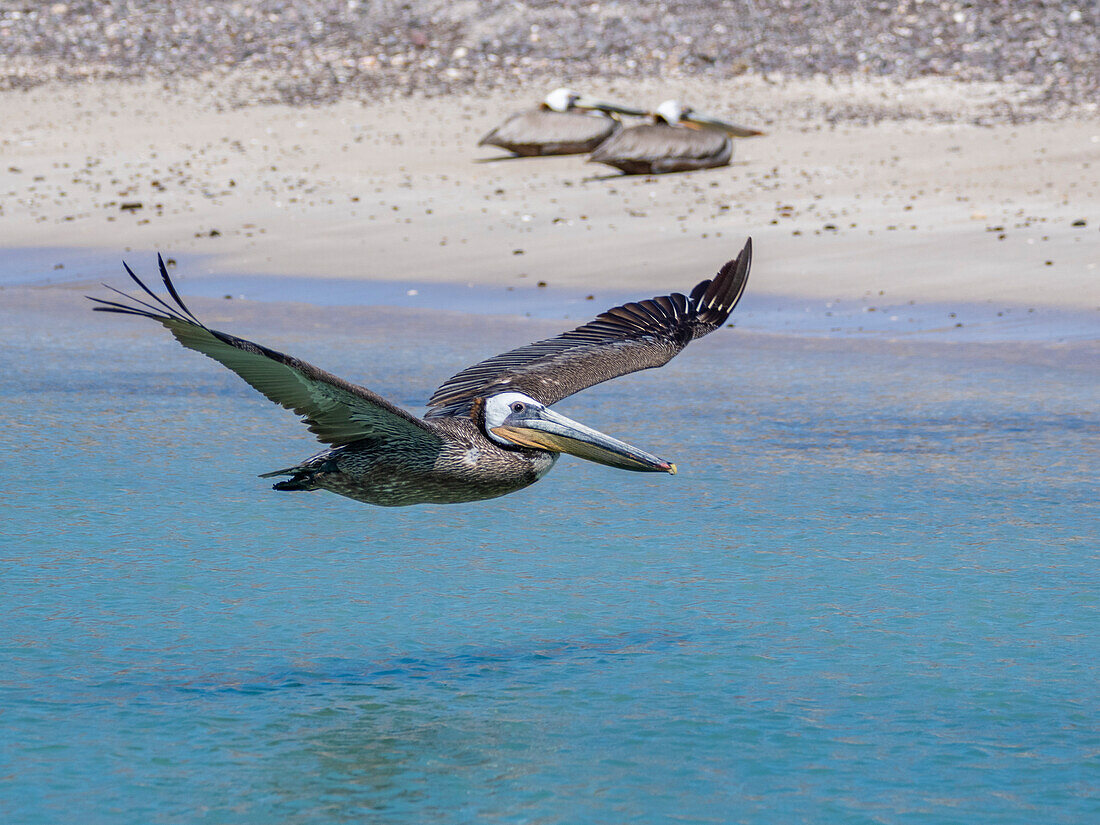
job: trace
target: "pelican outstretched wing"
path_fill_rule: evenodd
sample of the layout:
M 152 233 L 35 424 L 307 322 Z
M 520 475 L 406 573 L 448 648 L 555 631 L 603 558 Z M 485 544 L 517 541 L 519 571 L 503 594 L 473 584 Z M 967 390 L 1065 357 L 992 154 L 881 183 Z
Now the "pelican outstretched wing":
M 230 369 L 269 399 L 301 415 L 308 427 L 322 442 L 336 446 L 371 438 L 394 440 L 440 441 L 431 426 L 364 388 L 343 380 L 308 363 L 249 341 L 207 327 L 190 312 L 176 290 L 159 255 L 160 274 L 173 303 L 169 303 L 151 290 L 124 264 L 127 272 L 134 281 L 155 303 L 150 303 L 108 286 L 126 302 L 106 300 L 89 296 L 97 305 L 94 310 L 147 317 L 164 325 L 183 346 L 204 354 Z
M 599 315 L 596 319 L 564 334 L 517 348 L 466 368 L 439 386 L 429 401 L 428 418 L 469 414 L 475 398 L 506 390 L 522 392 L 547 406 L 592 385 L 639 370 L 664 365 L 691 341 L 723 325 L 743 293 L 750 270 L 752 250 L 751 238 L 735 260 L 728 262 L 713 279 L 700 282 L 688 296 L 677 293 L 615 307 Z

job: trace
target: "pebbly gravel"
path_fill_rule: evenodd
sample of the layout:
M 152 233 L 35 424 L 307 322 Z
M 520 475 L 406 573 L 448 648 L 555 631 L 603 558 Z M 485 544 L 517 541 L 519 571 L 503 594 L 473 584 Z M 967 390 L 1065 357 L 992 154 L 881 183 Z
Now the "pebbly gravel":
M 1049 116 L 1100 100 L 1100 4 L 1094 0 L 962 0 L 877 2 L 870 0 L 675 0 L 661 3 L 583 2 L 572 0 L 265 0 L 223 3 L 216 0 L 24 2 L 0 1 L 0 89 L 28 89 L 47 82 L 113 78 L 209 78 L 224 88 L 226 106 L 271 102 L 300 104 L 416 92 L 429 95 L 550 82 L 554 79 L 732 77 L 749 71 L 769 78 L 866 75 L 904 80 L 932 76 L 968 81 L 1005 82 L 1028 88 L 1028 100 L 1006 116 L 1014 121 Z

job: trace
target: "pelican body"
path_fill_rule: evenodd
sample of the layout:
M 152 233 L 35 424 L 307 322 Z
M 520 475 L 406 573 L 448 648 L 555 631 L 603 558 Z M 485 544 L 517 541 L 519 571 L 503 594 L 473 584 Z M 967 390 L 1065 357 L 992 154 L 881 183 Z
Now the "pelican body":
M 676 465 L 557 413 L 550 405 L 578 391 L 623 374 L 663 365 L 693 340 L 722 326 L 744 291 L 751 263 L 751 239 L 735 260 L 724 265 L 714 279 L 701 281 L 688 296 L 677 293 L 614 307 L 574 330 L 500 354 L 464 369 L 443 383 L 431 397 L 427 414 L 420 419 L 368 390 L 289 355 L 205 326 L 184 304 L 158 255 L 160 275 L 169 296 L 156 294 L 124 264 L 127 273 L 149 298 L 139 298 L 110 287 L 122 300 L 95 299 L 95 310 L 140 316 L 160 322 L 182 344 L 223 364 L 272 401 L 296 412 L 327 448 L 297 464 L 261 476 L 287 476 L 273 486 L 280 491 L 326 490 L 366 503 L 383 506 L 469 502 L 501 496 L 529 486 L 545 475 L 563 452 L 619 469 L 676 474 Z
M 598 147 L 591 155 L 590 161 L 613 166 L 628 174 L 657 174 L 687 171 L 728 165 L 734 148 L 730 137 L 748 137 L 762 135 L 760 131 L 735 125 L 698 113 L 676 101 L 665 101 L 655 110 L 653 123 L 622 129 Z
M 513 115 L 482 138 L 478 145 L 491 145 L 500 147 L 520 156 L 584 154 L 592 151 L 622 127 L 616 115 L 646 116 L 644 111 L 590 98 L 567 89 L 557 89 L 549 95 L 538 108 Z

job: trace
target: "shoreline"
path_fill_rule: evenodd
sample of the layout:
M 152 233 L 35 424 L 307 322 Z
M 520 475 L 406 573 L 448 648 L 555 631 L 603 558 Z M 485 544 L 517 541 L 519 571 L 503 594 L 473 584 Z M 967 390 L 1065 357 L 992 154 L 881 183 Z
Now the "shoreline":
M 423 314 L 425 318 L 452 318 L 457 325 L 478 323 L 478 319 L 530 326 L 534 341 L 548 329 L 551 335 L 588 321 L 613 306 L 652 296 L 619 288 L 585 292 L 563 287 L 511 286 L 430 282 L 329 279 L 304 276 L 235 275 L 174 278 L 182 296 L 231 322 L 238 314 L 259 319 L 292 317 L 297 309 L 321 312 Z M 1100 346 L 1100 315 L 1093 311 L 987 302 L 892 302 L 879 295 L 843 300 L 811 299 L 749 291 L 730 322 L 740 333 L 817 341 L 838 339 L 897 344 L 975 344 Z M 10 311 L 66 305 L 69 316 L 79 318 L 84 296 L 106 296 L 104 284 L 133 293 L 139 292 L 120 269 L 99 279 L 81 279 L 43 284 L 0 284 L 0 299 Z M 160 286 L 154 267 L 134 267 L 153 289 Z M 665 292 L 689 291 L 691 284 L 670 285 Z

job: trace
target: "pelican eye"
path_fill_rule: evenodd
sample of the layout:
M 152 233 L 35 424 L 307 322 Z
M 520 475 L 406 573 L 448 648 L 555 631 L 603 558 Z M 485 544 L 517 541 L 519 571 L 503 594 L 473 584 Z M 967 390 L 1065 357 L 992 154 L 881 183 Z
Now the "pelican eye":
M 525 409 L 525 405 L 521 402 L 516 401 L 510 405 L 510 409 L 515 413 L 522 413 Z

